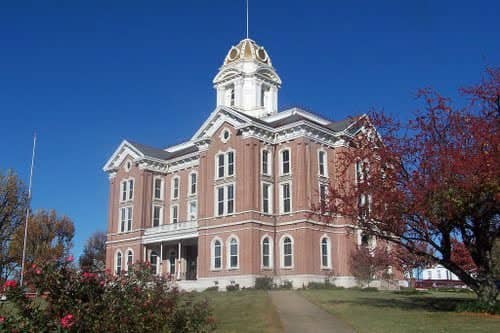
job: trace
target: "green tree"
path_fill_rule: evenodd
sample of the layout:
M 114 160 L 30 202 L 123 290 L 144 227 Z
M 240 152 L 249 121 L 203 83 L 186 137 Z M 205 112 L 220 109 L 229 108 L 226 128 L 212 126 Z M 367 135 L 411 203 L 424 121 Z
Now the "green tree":
M 6 175 L 0 172 L 0 278 L 6 279 L 12 273 L 16 266 L 15 260 L 12 257 L 9 250 L 11 241 L 15 232 L 23 223 L 28 203 L 28 199 L 26 187 L 16 174 L 12 171 L 7 171 Z

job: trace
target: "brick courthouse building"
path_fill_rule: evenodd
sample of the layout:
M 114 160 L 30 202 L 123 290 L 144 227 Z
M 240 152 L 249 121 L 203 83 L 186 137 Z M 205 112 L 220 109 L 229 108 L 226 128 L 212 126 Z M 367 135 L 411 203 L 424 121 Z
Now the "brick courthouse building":
M 334 122 L 298 108 L 278 112 L 278 93 L 281 81 L 266 50 L 250 39 L 244 39 L 229 50 L 213 83 L 217 93 L 216 108 L 189 141 L 164 149 L 152 147 L 126 140 L 121 143 L 104 167 L 110 181 L 106 266 L 116 272 L 127 270 L 129 264 L 138 261 L 149 261 L 157 274 L 173 274 L 180 286 L 189 289 L 201 289 L 216 285 L 221 287 L 236 282 L 243 286 L 253 286 L 256 277 L 271 276 L 277 281 L 290 280 L 296 288 L 311 281 L 324 281 L 328 276 L 336 285 L 350 286 L 355 282 L 349 271 L 350 252 L 362 242 L 359 232 L 352 232 L 353 221 L 340 217 L 328 226 L 311 213 L 311 204 L 324 198 L 328 183 L 343 181 L 355 183 L 354 165 L 349 179 L 340 179 L 335 172 L 339 153 L 361 128 L 360 118 Z

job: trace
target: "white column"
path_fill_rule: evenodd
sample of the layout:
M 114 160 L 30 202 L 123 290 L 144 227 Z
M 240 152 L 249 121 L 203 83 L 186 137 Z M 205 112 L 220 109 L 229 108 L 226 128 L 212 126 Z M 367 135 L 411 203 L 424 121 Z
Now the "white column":
M 145 244 L 143 247 L 143 262 L 146 262 L 147 260 L 147 250 Z
M 181 252 L 182 248 L 181 245 L 181 241 L 179 241 L 178 244 L 178 256 L 177 271 L 177 279 L 180 280 L 181 278 L 181 266 L 182 268 L 181 259 Z
M 163 271 L 162 266 L 163 268 L 163 244 L 161 241 L 160 246 L 160 252 L 159 267 L 159 271 L 161 277 L 163 275 Z

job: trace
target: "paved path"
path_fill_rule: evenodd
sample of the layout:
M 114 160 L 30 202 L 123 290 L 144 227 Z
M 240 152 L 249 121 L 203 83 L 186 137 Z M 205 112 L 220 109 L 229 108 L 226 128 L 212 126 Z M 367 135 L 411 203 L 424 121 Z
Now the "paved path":
M 332 333 L 353 333 L 354 331 L 346 324 L 307 300 L 294 291 L 271 291 L 270 294 L 271 299 L 277 310 L 284 327 L 285 333 L 321 333 L 325 332 Z

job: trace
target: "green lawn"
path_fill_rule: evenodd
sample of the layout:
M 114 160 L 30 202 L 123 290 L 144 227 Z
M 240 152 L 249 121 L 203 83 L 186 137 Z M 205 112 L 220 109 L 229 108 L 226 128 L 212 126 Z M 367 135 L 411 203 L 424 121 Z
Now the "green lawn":
M 463 332 L 500 332 L 500 316 L 466 313 L 458 313 L 453 310 L 457 303 L 464 300 L 474 298 L 475 294 L 460 293 L 434 292 L 429 294 L 415 295 L 402 295 L 387 291 L 373 292 L 355 290 L 327 289 L 323 290 L 307 290 L 299 291 L 303 296 L 351 325 L 359 333 L 375 332 L 387 333 L 414 332 L 452 332 L 456 333 Z
M 266 292 L 253 290 L 251 291 L 217 292 L 206 292 L 200 293 L 200 297 L 206 297 L 214 310 L 217 326 L 217 332 L 262 332 L 275 333 L 282 332 L 282 326 L 279 317 L 270 300 Z

